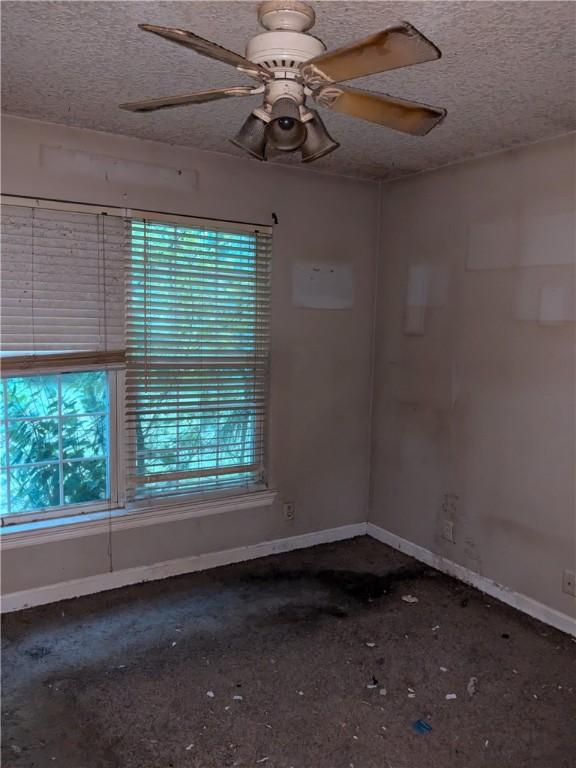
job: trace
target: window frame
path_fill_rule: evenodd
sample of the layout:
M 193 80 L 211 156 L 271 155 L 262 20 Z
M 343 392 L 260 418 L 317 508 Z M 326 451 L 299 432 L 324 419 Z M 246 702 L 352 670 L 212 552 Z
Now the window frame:
M 107 460 L 109 480 L 109 495 L 107 500 L 49 507 L 14 514 L 8 513 L 0 514 L 0 526 L 5 527 L 10 525 L 79 515 L 121 508 L 125 505 L 125 477 L 122 448 L 124 429 L 123 405 L 124 387 L 124 366 L 110 365 L 72 365 L 68 367 L 53 367 L 31 368 L 25 371 L 2 373 L 0 379 L 31 377 L 42 375 L 76 373 L 95 371 L 103 371 L 107 373 L 109 406 L 108 423 L 108 455 Z
M 36 357 L 31 356 L 15 369 L 1 371 L 2 359 L 0 355 L 0 378 L 5 378 L 97 370 L 107 371 L 109 376 L 110 421 L 109 428 L 109 457 L 110 495 L 107 501 L 54 507 L 17 514 L 0 514 L 0 528 L 5 529 L 14 524 L 39 522 L 59 518 L 63 519 L 96 512 L 124 511 L 128 513 L 166 510 L 260 493 L 270 490 L 273 483 L 269 449 L 270 411 L 270 377 L 266 395 L 265 428 L 265 435 L 260 478 L 249 487 L 201 490 L 169 496 L 152 496 L 131 501 L 127 497 L 127 431 L 125 400 L 126 363 L 117 361 L 117 356 L 109 356 L 106 362 L 81 361 L 41 360 L 47 355 L 41 354 Z M 0 200 L 1 204 L 43 208 L 82 213 L 98 213 L 130 220 L 141 218 L 189 227 L 223 228 L 227 223 L 236 231 L 273 233 L 273 227 L 269 224 L 200 217 L 156 211 L 66 201 L 35 197 L 25 197 L 1 193 Z

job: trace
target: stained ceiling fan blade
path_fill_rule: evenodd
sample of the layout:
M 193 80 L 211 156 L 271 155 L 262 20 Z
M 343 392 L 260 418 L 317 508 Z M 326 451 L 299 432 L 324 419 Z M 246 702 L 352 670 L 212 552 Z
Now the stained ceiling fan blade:
M 340 82 L 441 58 L 441 51 L 414 27 L 405 21 L 387 28 L 369 37 L 338 49 L 324 53 L 302 64 L 300 70 L 307 83 L 316 84 L 327 81 Z
M 244 57 L 217 44 L 201 37 L 189 31 L 175 28 L 170 28 L 149 24 L 139 24 L 140 29 L 160 36 L 191 49 L 202 55 L 231 65 L 241 69 L 247 73 L 262 80 L 271 79 L 272 75 L 269 70 L 249 60 Z
M 232 97 L 247 96 L 262 92 L 259 87 L 254 88 L 250 86 L 239 86 L 221 89 L 214 89 L 192 93 L 160 98 L 120 104 L 120 108 L 132 112 L 145 112 L 168 108 L 208 102 Z
M 443 120 L 447 113 L 445 109 L 433 107 L 422 104 L 368 91 L 350 88 L 336 84 L 323 86 L 313 96 L 319 104 L 332 110 L 384 126 L 399 131 L 415 135 L 425 135 Z

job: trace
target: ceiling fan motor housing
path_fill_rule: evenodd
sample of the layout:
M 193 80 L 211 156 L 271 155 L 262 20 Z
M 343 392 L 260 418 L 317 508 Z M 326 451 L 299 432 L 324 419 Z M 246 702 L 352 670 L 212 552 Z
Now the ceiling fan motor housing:
M 246 58 L 253 62 L 263 65 L 272 71 L 275 76 L 296 77 L 298 64 L 323 53 L 326 49 L 324 45 L 319 39 L 302 33 L 287 31 L 269 31 L 257 35 L 248 42 L 246 50 Z
M 298 74 L 298 65 L 325 52 L 326 48 L 320 39 L 304 33 L 314 24 L 315 18 L 314 11 L 307 5 L 297 0 L 272 0 L 261 4 L 259 8 L 259 21 L 268 31 L 256 35 L 247 43 L 246 58 L 271 70 L 276 78 L 295 78 Z

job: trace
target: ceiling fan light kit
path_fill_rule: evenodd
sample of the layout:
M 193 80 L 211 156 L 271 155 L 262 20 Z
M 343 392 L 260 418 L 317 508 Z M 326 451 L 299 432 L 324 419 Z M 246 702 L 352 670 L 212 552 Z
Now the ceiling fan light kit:
M 312 111 L 312 117 L 310 121 L 306 123 L 307 132 L 307 136 L 305 141 L 301 148 L 301 156 L 302 162 L 311 162 L 324 156 L 341 146 L 329 134 L 317 111 Z
M 251 113 L 235 137 L 230 139 L 231 143 L 247 152 L 252 156 L 260 160 L 266 160 L 266 154 L 265 156 L 267 140 L 265 133 L 267 125 L 262 119 Z
M 296 101 L 290 97 L 282 96 L 273 102 L 270 116 L 271 118 L 265 130 L 266 140 L 275 148 L 281 151 L 291 152 L 300 148 L 306 139 L 306 125 L 300 118 L 300 109 Z
M 238 86 L 122 104 L 121 108 L 134 112 L 146 112 L 233 97 L 262 95 L 263 101 L 247 118 L 232 143 L 261 160 L 265 160 L 268 146 L 280 152 L 301 152 L 302 162 L 312 162 L 338 148 L 339 144 L 330 136 L 317 112 L 307 106 L 307 99 L 312 98 L 319 106 L 389 128 L 417 136 L 425 135 L 443 120 L 446 114 L 444 109 L 341 85 L 346 81 L 440 58 L 440 50 L 407 22 L 401 22 L 358 42 L 328 52 L 322 41 L 308 33 L 315 22 L 315 13 L 310 6 L 298 0 L 269 0 L 259 5 L 258 20 L 266 31 L 256 34 L 247 44 L 245 57 L 185 30 L 142 24 L 141 29 L 191 49 L 200 54 L 234 66 L 238 71 L 258 81 L 256 86 Z

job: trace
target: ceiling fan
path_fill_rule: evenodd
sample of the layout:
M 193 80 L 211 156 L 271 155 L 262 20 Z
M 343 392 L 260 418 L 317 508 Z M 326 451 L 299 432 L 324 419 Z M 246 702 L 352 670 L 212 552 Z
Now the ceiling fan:
M 242 85 L 122 104 L 120 108 L 134 112 L 146 112 L 234 97 L 263 95 L 263 103 L 252 111 L 232 142 L 260 160 L 265 160 L 268 147 L 287 153 L 300 150 L 302 162 L 314 161 L 340 146 L 328 133 L 317 111 L 308 107 L 306 101 L 309 96 L 320 106 L 412 135 L 425 135 L 444 119 L 446 110 L 411 101 L 344 86 L 342 82 L 440 58 L 441 51 L 409 23 L 401 22 L 359 41 L 329 52 L 321 40 L 307 33 L 315 23 L 315 13 L 309 5 L 298 0 L 269 0 L 258 5 L 258 20 L 267 31 L 256 35 L 248 41 L 245 57 L 224 48 L 189 31 L 146 24 L 138 25 L 142 29 L 191 49 L 202 55 L 229 64 L 242 73 L 258 81 L 258 86 Z

